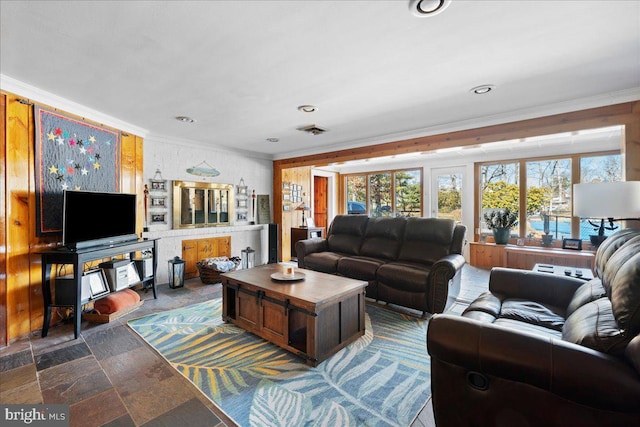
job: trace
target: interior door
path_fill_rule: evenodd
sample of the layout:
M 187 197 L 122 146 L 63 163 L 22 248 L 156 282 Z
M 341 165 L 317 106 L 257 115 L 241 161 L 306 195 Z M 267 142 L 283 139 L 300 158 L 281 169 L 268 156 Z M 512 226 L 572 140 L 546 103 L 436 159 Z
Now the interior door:
M 314 216 L 315 226 L 327 228 L 328 216 L 328 178 L 321 176 L 314 176 Z
M 449 168 L 445 169 L 432 169 L 431 214 L 432 217 L 453 219 L 458 223 L 462 223 L 462 208 L 463 192 L 464 168 Z

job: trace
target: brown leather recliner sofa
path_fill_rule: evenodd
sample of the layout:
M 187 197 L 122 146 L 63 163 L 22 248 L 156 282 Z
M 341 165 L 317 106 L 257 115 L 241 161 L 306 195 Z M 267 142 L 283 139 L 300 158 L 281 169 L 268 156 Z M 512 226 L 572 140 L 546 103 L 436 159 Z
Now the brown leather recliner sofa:
M 431 382 L 435 420 L 438 427 L 457 426 L 628 426 L 640 424 L 640 230 L 620 230 L 606 239 L 597 250 L 595 261 L 596 277 L 588 282 L 575 278 L 522 270 L 494 268 L 491 272 L 488 292 L 478 297 L 464 312 L 462 316 L 436 315 L 430 321 L 427 334 L 427 346 L 431 359 Z
M 298 241 L 295 246 L 299 267 L 367 281 L 366 295 L 370 298 L 422 311 L 432 313 L 442 312 L 459 293 L 461 270 L 465 262 L 462 252 L 466 227 L 447 219 L 390 217 L 370 218 L 365 215 L 337 215 L 332 222 L 325 240 L 313 239 Z

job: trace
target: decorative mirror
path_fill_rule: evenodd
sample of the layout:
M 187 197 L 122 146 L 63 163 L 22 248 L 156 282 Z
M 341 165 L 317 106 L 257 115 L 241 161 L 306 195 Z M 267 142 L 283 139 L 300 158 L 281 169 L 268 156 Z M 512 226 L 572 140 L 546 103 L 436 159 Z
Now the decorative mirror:
M 173 229 L 185 228 L 208 227 L 226 225 L 231 225 L 234 207 L 234 186 L 230 184 L 206 183 L 182 181 L 174 181 L 173 192 L 174 207 L 173 224 Z

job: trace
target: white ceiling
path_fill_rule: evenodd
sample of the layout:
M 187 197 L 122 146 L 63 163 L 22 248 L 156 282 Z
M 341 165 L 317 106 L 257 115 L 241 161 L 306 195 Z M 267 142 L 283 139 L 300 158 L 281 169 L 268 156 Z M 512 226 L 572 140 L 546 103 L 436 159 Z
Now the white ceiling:
M 63 98 L 140 128 L 144 135 L 251 151 L 271 159 L 371 144 L 640 99 L 640 1 L 454 1 L 441 15 L 419 19 L 408 11 L 408 0 L 366 1 L 1 1 L 0 6 L 0 82 L 5 90 L 17 82 Z M 326 134 L 314 136 L 296 130 L 312 123 L 327 130 Z M 489 83 L 497 87 L 487 95 L 472 95 L 470 88 Z M 300 104 L 313 104 L 320 109 L 313 114 L 298 112 Z M 176 121 L 176 115 L 196 118 L 192 125 Z M 279 138 L 279 143 L 267 142 L 266 138 Z

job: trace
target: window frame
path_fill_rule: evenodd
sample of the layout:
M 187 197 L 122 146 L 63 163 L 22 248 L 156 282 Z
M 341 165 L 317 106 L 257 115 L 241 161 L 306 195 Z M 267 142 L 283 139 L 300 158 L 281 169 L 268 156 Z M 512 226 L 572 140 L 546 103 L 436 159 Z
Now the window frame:
M 537 246 L 541 244 L 534 239 L 526 239 L 526 223 L 521 216 L 523 212 L 526 212 L 527 194 L 527 162 L 544 161 L 565 159 L 569 159 L 571 163 L 571 192 L 573 192 L 573 185 L 581 182 L 581 158 L 614 155 L 623 156 L 622 150 L 614 150 L 594 151 L 566 154 L 561 153 L 547 156 L 540 156 L 520 158 L 513 158 L 474 163 L 474 231 L 474 240 L 479 241 L 483 235 L 482 230 L 483 219 L 482 216 L 482 188 L 481 190 L 482 176 L 482 166 L 512 163 L 518 163 L 519 208 L 518 231 L 519 238 L 524 238 L 528 245 Z M 571 238 L 580 238 L 580 218 L 573 215 L 573 209 L 571 209 Z M 624 161 L 622 161 L 623 173 L 624 177 Z
M 362 172 L 356 172 L 345 174 L 341 174 L 341 193 L 343 194 L 341 205 L 342 212 L 346 214 L 348 210 L 347 204 L 348 198 L 347 182 L 349 177 L 358 176 L 364 177 L 366 185 L 365 197 L 366 215 L 371 216 L 370 195 L 370 177 L 374 175 L 385 174 L 391 174 L 391 202 L 392 212 L 391 217 L 397 217 L 396 202 L 396 174 L 404 172 L 418 172 L 420 181 L 420 212 L 419 216 L 424 216 L 424 167 L 409 167 L 411 168 L 391 169 L 387 169 Z

